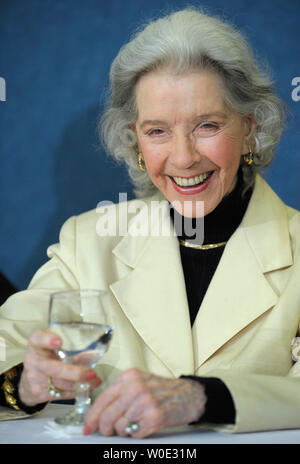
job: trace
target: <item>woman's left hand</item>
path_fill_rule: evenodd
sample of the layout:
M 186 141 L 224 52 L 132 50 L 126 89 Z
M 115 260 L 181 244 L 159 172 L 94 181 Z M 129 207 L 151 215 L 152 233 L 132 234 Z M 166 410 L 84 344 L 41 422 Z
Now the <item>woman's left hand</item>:
M 107 436 L 117 434 L 123 437 L 127 436 L 126 429 L 129 423 L 137 423 L 139 427 L 137 431 L 133 431 L 131 435 L 136 438 L 144 438 L 163 428 L 182 425 L 198 420 L 204 414 L 206 399 L 203 386 L 196 381 L 188 379 L 168 379 L 145 373 L 137 369 L 128 369 L 119 376 L 116 381 L 99 395 L 87 414 L 84 434 L 95 433 L 98 429 L 101 434 Z

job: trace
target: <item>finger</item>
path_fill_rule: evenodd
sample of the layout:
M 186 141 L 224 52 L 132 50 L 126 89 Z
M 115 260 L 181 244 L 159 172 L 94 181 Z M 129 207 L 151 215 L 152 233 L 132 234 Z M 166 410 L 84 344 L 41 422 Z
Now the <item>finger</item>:
M 122 437 L 127 437 L 128 435 L 126 431 L 126 427 L 127 427 L 129 422 L 127 418 L 125 416 L 121 416 L 116 422 L 114 427 L 117 434 L 118 435 Z
M 58 397 L 54 397 L 48 393 L 47 398 L 45 401 L 49 401 L 66 400 L 75 399 L 76 397 L 76 392 L 72 390 L 69 391 L 59 390 L 59 395 Z
M 129 421 L 126 417 L 122 416 L 116 423 L 115 426 L 115 430 L 118 435 L 122 437 L 126 437 L 130 436 L 134 438 L 144 438 L 152 434 L 158 430 L 154 427 L 149 427 L 149 425 L 142 419 L 139 421 L 135 420 Z M 129 435 L 126 430 L 126 429 L 130 423 L 134 423 L 138 425 L 138 430 L 132 430 Z
M 84 429 L 84 434 L 94 433 L 98 429 L 99 421 L 104 410 L 113 402 L 119 397 L 124 387 L 123 384 L 115 383 L 111 385 L 99 395 L 87 414 L 85 420 L 86 425 Z
M 122 385 L 121 391 L 118 397 L 107 406 L 102 412 L 98 420 L 99 424 L 99 429 L 102 435 L 108 436 L 110 435 L 114 435 L 116 430 L 115 427 L 116 424 L 122 416 L 128 417 L 127 411 L 137 406 L 133 406 L 140 403 L 139 398 L 144 396 L 146 392 L 144 385 L 136 381 L 129 384 Z M 141 412 L 142 410 L 141 406 L 140 408 Z M 135 413 L 133 417 L 136 417 Z
M 76 382 L 69 381 L 59 378 L 52 378 L 51 376 L 51 382 L 53 386 L 61 390 L 70 391 L 75 391 L 76 389 Z M 101 385 L 102 381 L 99 377 L 98 377 L 93 380 L 89 382 L 90 386 L 90 391 L 94 390 L 96 388 Z
M 52 385 L 57 389 L 61 390 L 62 391 L 75 392 L 76 388 L 76 386 L 75 382 L 68 381 L 60 378 L 55 378 L 49 377 L 50 380 Z M 48 387 L 48 383 L 47 381 L 47 385 Z
M 144 438 L 152 434 L 161 428 L 157 417 L 155 417 L 153 408 L 149 407 L 149 401 L 142 394 L 137 400 L 133 402 L 129 408 L 122 417 L 119 418 L 115 424 L 115 430 L 118 435 L 124 437 L 128 436 L 126 429 L 130 424 L 138 424 L 138 430 L 132 430 L 129 435 L 135 438 Z
M 48 381 L 46 386 L 44 386 L 43 390 L 48 393 L 48 397 L 43 401 L 53 401 L 53 399 L 72 399 L 76 397 L 76 383 L 73 382 L 63 381 L 61 379 L 55 380 L 57 379 L 51 379 L 51 383 L 54 388 L 56 389 L 59 394 L 58 398 L 54 398 L 49 392 L 48 387 Z M 90 392 L 91 392 L 93 388 L 91 385 L 90 388 Z M 99 379 L 101 384 L 101 379 Z
M 123 421 L 118 422 L 115 426 L 116 432 L 122 436 L 126 435 L 126 427 L 131 423 L 138 424 L 138 430 L 131 430 L 130 435 L 134 438 L 144 438 L 154 433 L 163 428 L 164 428 L 161 414 L 159 410 L 155 408 L 151 407 L 147 407 L 147 402 L 145 405 L 143 398 L 141 398 L 141 401 L 132 405 L 132 407 L 127 411 Z M 124 428 L 124 423 L 126 424 Z
M 31 345 L 34 349 L 39 350 L 47 349 L 48 350 L 58 349 L 61 345 L 61 340 L 56 334 L 52 333 L 49 331 L 36 330 L 31 333 L 29 340 L 29 345 Z
M 23 402 L 29 406 L 33 406 L 39 403 L 50 401 L 54 399 L 52 395 L 50 395 L 49 390 L 48 378 L 44 376 L 39 374 L 37 371 L 33 372 L 29 372 L 23 371 L 21 379 L 19 386 L 19 394 L 20 398 Z M 74 383 L 66 382 L 63 383 L 59 382 L 52 382 L 52 379 L 50 379 L 52 384 L 55 388 L 59 390 L 61 400 L 62 399 L 69 399 L 75 397 L 75 392 Z
M 116 430 L 115 425 L 126 412 L 127 409 L 120 399 L 120 395 L 106 407 L 98 417 L 98 429 L 102 435 L 107 436 L 115 435 Z
M 90 384 L 90 389 L 91 391 L 94 390 L 94 389 L 99 387 L 102 383 L 102 379 L 98 377 L 95 378 L 95 379 L 89 382 Z
M 38 364 L 38 368 L 41 373 L 47 377 L 49 376 L 54 379 L 62 379 L 74 382 L 88 382 L 92 380 L 97 380 L 97 375 L 94 371 L 89 368 L 85 366 L 73 365 L 61 362 L 60 360 L 56 360 L 46 359 L 41 358 Z
M 131 390 L 133 394 L 133 399 L 128 406 L 128 408 L 124 415 L 124 419 L 120 418 L 115 425 L 115 430 L 120 436 L 124 436 L 124 431 L 126 435 L 126 428 L 130 423 L 134 423 L 138 424 L 138 429 L 130 431 L 130 435 L 135 438 L 144 438 L 167 426 L 166 422 L 167 416 L 163 407 L 160 406 L 159 395 L 149 389 L 149 385 L 141 386 L 140 392 L 131 385 Z M 151 378 L 149 378 L 147 384 L 153 383 Z

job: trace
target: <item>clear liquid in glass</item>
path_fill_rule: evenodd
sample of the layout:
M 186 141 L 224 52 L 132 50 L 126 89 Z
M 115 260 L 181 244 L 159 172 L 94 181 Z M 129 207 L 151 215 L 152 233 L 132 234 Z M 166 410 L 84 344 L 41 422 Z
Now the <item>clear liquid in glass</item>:
M 56 352 L 62 362 L 79 365 L 89 368 L 94 368 L 108 349 L 113 332 L 112 327 L 107 324 L 109 317 L 109 306 L 105 304 L 107 294 L 104 290 L 88 289 L 77 289 L 64 291 L 51 294 L 49 304 L 49 328 L 51 332 L 56 334 L 62 341 L 62 346 Z M 55 418 L 55 423 L 65 426 L 77 426 L 82 427 L 85 422 L 85 416 L 90 406 L 91 401 L 90 394 L 91 386 L 89 382 L 83 381 L 75 382 L 76 395 L 74 409 L 67 415 Z
M 108 349 L 109 343 L 112 337 L 112 329 L 109 325 L 81 322 L 67 322 L 65 323 L 53 323 L 49 325 L 50 330 L 61 338 L 62 342 L 62 347 L 56 352 L 62 361 L 69 363 L 89 366 L 93 369 Z

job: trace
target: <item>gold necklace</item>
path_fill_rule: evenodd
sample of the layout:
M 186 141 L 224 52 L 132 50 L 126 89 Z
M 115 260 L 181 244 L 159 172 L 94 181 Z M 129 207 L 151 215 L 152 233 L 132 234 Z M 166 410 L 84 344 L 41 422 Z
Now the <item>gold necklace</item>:
M 205 250 L 217 248 L 226 245 L 227 241 L 217 243 L 213 244 L 199 245 L 190 243 L 190 242 L 180 239 L 179 240 L 180 244 L 186 247 L 192 248 L 194 249 Z

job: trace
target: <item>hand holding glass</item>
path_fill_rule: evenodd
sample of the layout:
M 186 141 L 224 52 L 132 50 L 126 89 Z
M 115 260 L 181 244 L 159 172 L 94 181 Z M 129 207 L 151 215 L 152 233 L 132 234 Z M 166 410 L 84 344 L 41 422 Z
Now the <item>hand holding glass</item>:
M 107 312 L 103 300 L 106 292 L 99 290 L 76 290 L 51 294 L 50 298 L 49 319 L 49 329 L 54 333 L 62 340 L 62 347 L 55 352 L 63 362 L 87 366 L 94 368 L 107 350 L 112 336 L 113 331 L 112 327 L 107 324 Z M 85 421 L 85 415 L 89 408 L 90 404 L 90 383 L 76 382 L 76 400 L 74 409 L 70 414 L 55 419 L 55 422 L 62 425 L 70 425 L 83 426 Z

